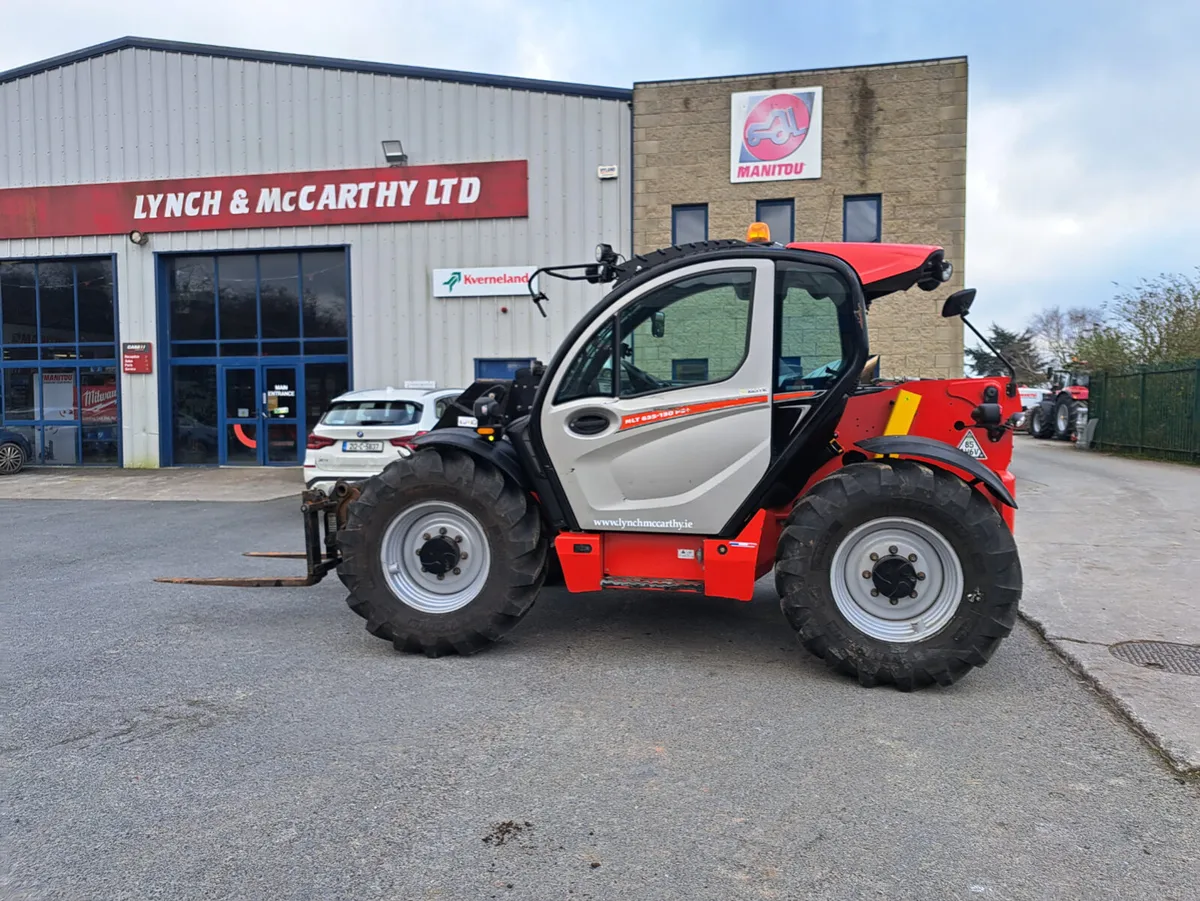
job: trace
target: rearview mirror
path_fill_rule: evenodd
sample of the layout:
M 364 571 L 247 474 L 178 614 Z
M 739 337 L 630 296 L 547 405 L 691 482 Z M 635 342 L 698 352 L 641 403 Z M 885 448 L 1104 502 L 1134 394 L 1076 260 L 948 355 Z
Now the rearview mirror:
M 943 318 L 952 318 L 966 316 L 976 296 L 976 289 L 969 288 L 957 291 L 950 295 L 944 303 L 941 314 Z
M 660 310 L 653 313 L 651 319 L 651 328 L 652 336 L 656 338 L 660 338 L 664 336 L 665 332 L 665 313 Z

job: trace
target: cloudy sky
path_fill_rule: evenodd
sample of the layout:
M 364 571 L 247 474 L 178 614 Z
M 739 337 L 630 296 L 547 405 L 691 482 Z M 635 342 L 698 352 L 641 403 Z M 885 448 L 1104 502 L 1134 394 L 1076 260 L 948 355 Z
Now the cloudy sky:
M 791 0 L 785 3 L 629 2 L 584 3 L 543 0 L 217 0 L 123 4 L 80 0 L 0 0 L 0 71 L 127 34 L 160 38 L 622 86 L 643 80 L 862 64 L 955 55 L 970 57 L 967 280 L 980 289 L 976 318 L 1018 327 L 1045 304 L 1100 303 L 1112 297 L 1114 286 L 1164 271 L 1192 271 L 1200 262 L 1200 58 L 1195 49 L 1200 17 L 1197 0 L 995 0 Z

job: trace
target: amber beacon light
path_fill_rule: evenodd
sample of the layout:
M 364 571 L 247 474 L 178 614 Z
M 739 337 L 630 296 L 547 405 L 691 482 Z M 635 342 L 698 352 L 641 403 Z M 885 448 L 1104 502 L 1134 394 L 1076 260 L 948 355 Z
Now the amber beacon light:
M 754 222 L 748 227 L 746 239 L 748 243 L 770 243 L 771 241 L 769 226 L 763 222 Z

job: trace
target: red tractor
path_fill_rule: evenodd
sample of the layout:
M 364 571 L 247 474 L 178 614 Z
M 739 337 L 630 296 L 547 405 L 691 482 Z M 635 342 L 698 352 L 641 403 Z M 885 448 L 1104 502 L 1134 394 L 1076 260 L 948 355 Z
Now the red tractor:
M 544 268 L 538 274 L 613 286 L 570 332 L 549 363 L 472 385 L 434 428 L 376 478 L 303 495 L 309 576 L 297 580 L 257 579 L 249 584 L 310 584 L 336 568 L 369 632 L 403 650 L 433 655 L 479 652 L 518 625 L 548 581 L 562 581 L 569 592 L 616 590 L 685 592 L 749 602 L 760 579 L 772 572 L 784 614 L 808 650 L 864 685 L 891 684 L 902 690 L 952 682 L 988 660 L 1015 623 L 1023 578 L 1013 533 L 1012 419 L 1020 410 L 1014 378 L 880 381 L 867 339 L 868 309 L 892 292 L 941 287 L 952 271 L 938 247 L 871 244 L 772 244 L 756 222 L 749 241 L 712 241 L 666 249 L 624 261 L 603 244 L 594 263 Z M 946 299 L 942 316 L 965 316 L 976 292 L 964 289 Z M 190 580 L 222 584 L 247 584 L 246 580 Z M 548 298 L 530 291 L 540 311 Z
M 1029 432 L 1034 438 L 1076 441 L 1087 421 L 1089 390 L 1089 378 L 1087 374 L 1074 370 L 1060 370 L 1048 369 L 1047 381 L 1051 386 L 1026 413 L 1026 420 Z

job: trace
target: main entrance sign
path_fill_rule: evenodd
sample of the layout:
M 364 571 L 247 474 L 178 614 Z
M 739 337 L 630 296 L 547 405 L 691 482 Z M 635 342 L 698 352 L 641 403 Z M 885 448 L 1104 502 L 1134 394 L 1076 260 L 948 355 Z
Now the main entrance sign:
M 525 160 L 443 165 L 303 172 L 5 189 L 0 191 L 0 239 L 124 234 L 136 230 L 149 233 L 300 226 L 528 217 L 528 166 Z

